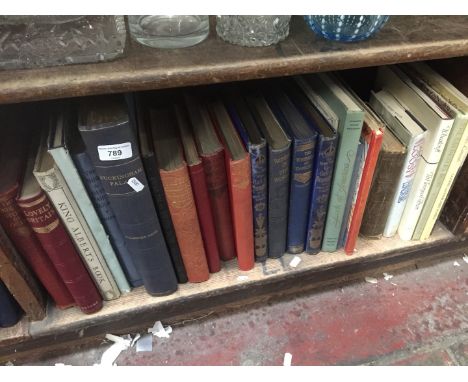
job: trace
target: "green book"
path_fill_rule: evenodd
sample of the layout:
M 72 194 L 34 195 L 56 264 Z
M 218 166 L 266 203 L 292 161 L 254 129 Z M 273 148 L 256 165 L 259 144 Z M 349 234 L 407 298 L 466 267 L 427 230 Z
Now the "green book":
M 322 251 L 331 252 L 335 251 L 338 247 L 339 235 L 344 217 L 345 209 L 360 137 L 365 113 L 345 90 L 338 80 L 333 75 L 320 73 L 320 74 L 305 76 L 306 81 L 314 90 L 320 94 L 325 101 L 339 118 L 338 131 L 339 138 L 329 204 L 327 214 L 322 244 Z

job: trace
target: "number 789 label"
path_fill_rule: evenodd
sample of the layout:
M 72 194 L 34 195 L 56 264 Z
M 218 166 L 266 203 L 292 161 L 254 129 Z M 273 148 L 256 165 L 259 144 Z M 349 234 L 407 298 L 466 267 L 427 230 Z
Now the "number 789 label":
M 100 161 L 105 161 L 120 160 L 130 158 L 132 157 L 132 151 L 131 142 L 125 142 L 125 143 L 110 145 L 101 145 L 97 147 Z

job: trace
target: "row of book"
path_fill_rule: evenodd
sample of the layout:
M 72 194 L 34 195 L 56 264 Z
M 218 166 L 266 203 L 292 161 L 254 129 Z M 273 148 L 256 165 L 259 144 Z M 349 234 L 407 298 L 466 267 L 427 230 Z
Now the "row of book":
M 32 320 L 44 319 L 47 294 L 60 310 L 77 305 L 85 314 L 101 310 L 104 300 L 113 300 L 141 285 L 154 297 L 175 293 L 179 283 L 205 281 L 222 267 L 222 261 L 236 260 L 241 271 L 253 269 L 255 261 L 281 257 L 285 252 L 314 254 L 344 248 L 346 255 L 355 252 L 358 234 L 371 238 L 390 237 L 398 233 L 403 240 L 420 240 L 429 237 L 467 153 L 468 131 L 468 98 L 424 63 L 379 67 L 368 99 L 362 100 L 346 77 L 334 72 L 286 78 L 209 87 L 79 99 L 1 108 L 2 120 L 0 210 L 0 279 L 0 307 L 12 317 L 21 316 L 15 299 Z

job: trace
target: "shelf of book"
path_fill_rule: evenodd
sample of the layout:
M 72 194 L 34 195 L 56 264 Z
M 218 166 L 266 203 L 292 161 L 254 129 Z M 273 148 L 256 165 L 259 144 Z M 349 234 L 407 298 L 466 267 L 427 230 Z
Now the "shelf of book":
M 282 76 L 302 73 L 335 70 L 413 61 L 436 59 L 468 55 L 468 16 L 392 16 L 389 21 L 375 37 L 367 41 L 347 44 L 328 41 L 316 36 L 300 17 L 293 17 L 289 37 L 278 45 L 261 48 L 247 48 L 229 44 L 219 39 L 213 29 L 207 40 L 194 47 L 172 50 L 154 49 L 139 45 L 128 38 L 125 57 L 106 63 L 61 66 L 37 69 L 10 71 L 0 71 L 0 104 L 30 101 L 175 87 Z
M 212 312 L 220 312 L 234 306 L 243 306 L 275 296 L 287 295 L 317 288 L 359 280 L 363 280 L 367 276 L 377 277 L 378 282 L 386 282 L 383 278 L 383 271 L 394 271 L 418 265 L 422 265 L 451 256 L 462 256 L 468 249 L 468 236 L 453 236 L 442 224 L 438 224 L 434 230 L 433 234 L 427 241 L 402 241 L 398 237 L 376 240 L 358 239 L 358 251 L 352 256 L 345 255 L 343 251 L 313 255 L 302 254 L 297 255 L 302 261 L 295 267 L 289 266 L 295 255 L 285 254 L 281 259 L 270 259 L 263 265 L 257 262 L 253 270 L 246 272 L 239 271 L 235 260 L 225 263 L 220 272 L 211 275 L 209 280 L 201 284 L 191 283 L 179 285 L 179 290 L 174 294 L 163 297 L 152 297 L 145 292 L 143 288 L 138 288 L 114 301 L 106 301 L 102 310 L 92 315 L 84 315 L 76 308 L 61 310 L 49 306 L 47 317 L 41 322 L 28 322 L 24 319 L 14 327 L 0 331 L 0 362 L 13 359 L 20 359 L 32 351 L 41 351 L 63 349 L 67 344 L 90 341 L 101 341 L 105 333 L 123 334 L 146 330 L 159 319 L 168 324 L 202 316 Z

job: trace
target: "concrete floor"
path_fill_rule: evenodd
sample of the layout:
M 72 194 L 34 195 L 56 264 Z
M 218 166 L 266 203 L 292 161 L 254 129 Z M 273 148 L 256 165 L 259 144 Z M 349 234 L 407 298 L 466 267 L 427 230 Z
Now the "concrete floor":
M 213 314 L 190 321 L 173 325 L 173 332 L 168 339 L 153 338 L 153 352 L 137 352 L 135 347 L 123 351 L 116 361 L 116 365 L 282 365 L 285 353 L 292 353 L 292 365 L 468 365 L 468 263 L 461 257 L 424 268 L 406 271 L 385 281 L 383 274 L 369 274 L 378 280 L 376 284 L 364 281 L 313 293 L 291 297 L 287 300 L 270 302 L 223 314 Z M 92 365 L 100 362 L 101 355 L 112 343 L 104 341 L 99 347 L 73 349 L 70 354 L 52 358 L 43 357 L 24 363 L 30 365 L 54 365 L 59 362 L 69 365 Z

